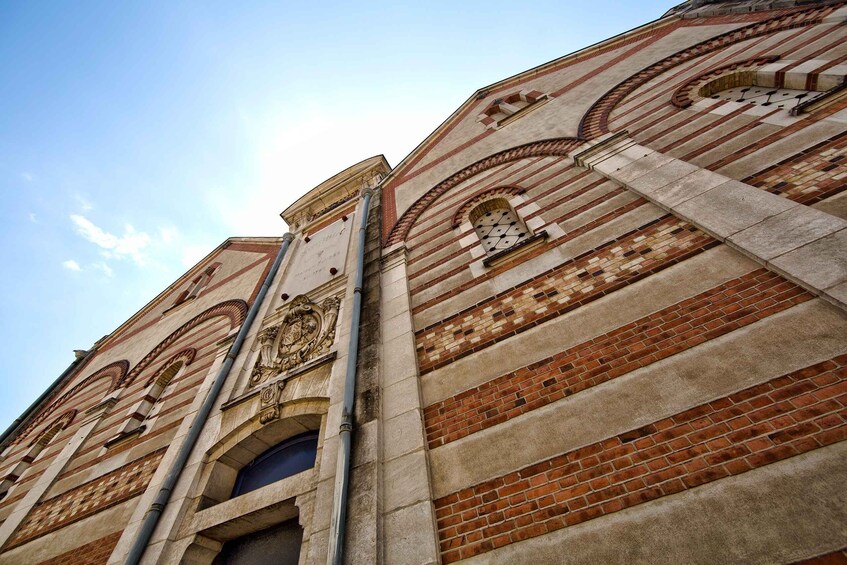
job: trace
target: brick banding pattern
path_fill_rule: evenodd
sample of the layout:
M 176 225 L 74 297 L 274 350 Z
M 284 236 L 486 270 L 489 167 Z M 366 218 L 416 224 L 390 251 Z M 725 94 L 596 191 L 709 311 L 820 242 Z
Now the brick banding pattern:
M 9 540 L 4 550 L 22 545 L 27 542 L 137 496 L 143 492 L 153 476 L 165 452 L 163 448 L 98 478 L 50 499 L 38 503 L 30 512 Z
M 819 22 L 836 8 L 835 5 L 794 12 L 752 24 L 742 28 L 725 33 L 678 52 L 650 66 L 626 79 L 608 92 L 595 103 L 584 116 L 580 124 L 578 138 L 583 139 L 594 139 L 609 131 L 608 125 L 610 114 L 625 98 L 639 87 L 672 68 L 692 59 L 745 40 L 803 26 L 808 26 Z
M 491 427 L 538 408 L 661 360 L 811 299 L 812 295 L 795 285 L 764 269 L 759 269 L 630 323 L 543 360 L 502 376 L 426 408 L 424 416 L 429 447 L 434 448 Z
M 83 390 L 101 379 L 110 379 L 110 386 L 109 391 L 113 389 L 127 373 L 129 366 L 128 361 L 122 360 L 110 364 L 102 368 L 84 379 L 74 386 L 44 409 L 28 424 L 26 428 L 15 437 L 14 443 L 18 443 L 28 436 L 34 429 L 57 409 L 73 397 Z
M 533 327 L 661 270 L 717 244 L 715 240 L 685 222 L 672 217 L 665 217 L 570 261 L 416 333 L 417 348 L 420 371 L 422 375 Z
M 443 563 L 449 563 L 702 485 L 722 478 L 735 475 L 847 439 L 847 354 L 788 374 L 653 423 L 552 458 L 437 499 L 435 505 Z
M 744 182 L 798 202 L 808 205 L 821 201 L 847 190 L 847 131 L 805 150 L 744 180 Z
M 581 141 L 571 138 L 560 138 L 530 143 L 500 152 L 480 160 L 452 175 L 428 191 L 409 208 L 391 228 L 390 232 L 385 235 L 385 247 L 404 241 L 416 219 L 439 197 L 453 187 L 482 172 L 504 163 L 536 156 L 563 156 L 573 149 L 581 145 Z
M 47 560 L 41 562 L 37 565 L 101 565 L 107 563 L 123 532 L 119 531 L 102 538 L 93 541 L 74 549 Z

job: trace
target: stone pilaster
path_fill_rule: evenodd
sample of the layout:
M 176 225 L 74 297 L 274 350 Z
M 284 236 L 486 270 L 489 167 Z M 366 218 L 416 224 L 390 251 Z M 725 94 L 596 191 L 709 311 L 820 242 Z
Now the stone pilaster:
M 439 552 L 428 466 L 428 459 L 423 422 L 423 407 L 417 368 L 406 264 L 406 248 L 399 243 L 384 254 L 382 269 L 382 282 L 383 346 L 381 359 L 383 395 L 382 401 L 383 419 L 382 469 L 384 489 L 383 511 L 384 515 L 384 563 L 390 564 L 438 563 Z

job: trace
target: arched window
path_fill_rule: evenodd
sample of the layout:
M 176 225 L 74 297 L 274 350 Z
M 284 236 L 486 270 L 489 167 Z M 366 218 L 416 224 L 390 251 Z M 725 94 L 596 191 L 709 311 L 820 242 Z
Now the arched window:
M 318 440 L 318 431 L 312 431 L 291 438 L 267 450 L 239 471 L 231 497 L 235 497 L 260 488 L 313 467 L 316 459 Z
M 481 203 L 470 211 L 469 219 L 486 252 L 492 254 L 512 247 L 531 236 L 526 226 L 505 198 L 494 198 Z
M 71 410 L 62 415 L 36 438 L 30 446 L 26 454 L 6 475 L 0 482 L 0 499 L 4 498 L 13 484 L 16 482 L 58 434 L 68 426 L 76 415 L 77 410 Z
M 188 357 L 173 361 L 152 378 L 141 400 L 130 410 L 127 421 L 118 436 L 107 442 L 107 446 L 129 434 L 143 431 L 141 426 L 155 417 L 160 407 L 159 400 L 172 382 L 181 374 L 193 356 L 193 351 Z

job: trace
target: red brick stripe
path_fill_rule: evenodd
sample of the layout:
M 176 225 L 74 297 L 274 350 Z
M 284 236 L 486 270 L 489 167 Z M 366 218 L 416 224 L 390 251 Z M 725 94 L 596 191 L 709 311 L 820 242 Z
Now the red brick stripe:
M 847 439 L 847 354 L 772 380 L 670 417 L 524 468 L 435 500 L 435 505 L 443 562 L 449 563 L 556 530 L 747 471 Z
M 709 164 L 706 168 L 715 171 L 746 156 L 768 147 L 776 142 L 802 130 L 827 117 L 843 109 L 847 108 L 847 99 L 843 99 L 832 103 L 812 112 L 809 119 L 803 120 L 782 128 L 777 132 L 761 138 L 754 143 L 748 145 L 715 162 Z M 682 158 L 688 160 L 687 156 Z
M 715 240 L 686 223 L 672 217 L 666 217 L 584 254 L 442 321 L 417 332 L 416 336 L 420 373 L 424 374 L 529 329 L 678 262 L 716 244 Z
M 165 451 L 163 448 L 85 484 L 48 500 L 38 503 L 20 525 L 3 550 L 19 546 L 29 541 L 89 516 L 141 494 L 151 479 Z
M 98 565 L 107 563 L 122 534 L 122 530 L 93 541 L 50 559 L 41 562 L 37 565 Z
M 503 422 L 522 414 L 569 396 L 686 350 L 808 300 L 813 297 L 795 285 L 764 269 L 759 269 L 590 340 L 426 408 L 425 419 L 429 447 L 434 448 Z

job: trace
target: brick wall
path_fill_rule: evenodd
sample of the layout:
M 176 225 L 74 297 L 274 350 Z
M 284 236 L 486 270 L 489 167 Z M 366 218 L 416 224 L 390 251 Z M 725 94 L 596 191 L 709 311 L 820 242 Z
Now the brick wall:
M 847 189 L 847 131 L 801 152 L 797 155 L 783 161 L 745 179 L 747 183 L 798 202 L 809 205 L 835 195 Z
M 416 344 L 421 375 L 458 359 L 544 322 L 658 271 L 716 244 L 715 240 L 679 219 L 666 217 L 605 244 L 596 250 L 587 253 L 434 325 L 416 332 Z
M 53 558 L 41 562 L 37 565 L 98 565 L 107 563 L 110 556 L 121 536 L 122 532 L 119 531 L 81 546 L 73 550 L 59 555 Z
M 38 503 L 24 520 L 3 549 L 7 549 L 21 545 L 29 541 L 137 496 L 142 493 L 152 478 L 166 449 L 161 449 L 142 458 L 53 498 Z
M 439 498 L 435 503 L 443 562 L 449 563 L 689 489 L 847 439 L 847 354 L 791 373 L 644 426 Z
M 673 355 L 811 299 L 811 295 L 795 285 L 764 269 L 759 269 L 566 350 L 560 353 L 497 378 L 468 391 L 427 407 L 425 411 L 425 421 L 429 447 L 433 448 L 501 423 L 522 414 Z

